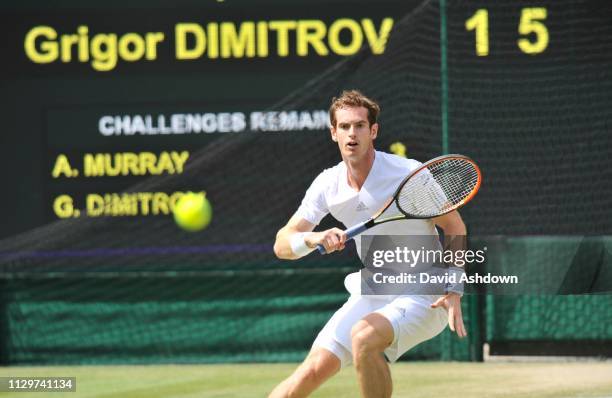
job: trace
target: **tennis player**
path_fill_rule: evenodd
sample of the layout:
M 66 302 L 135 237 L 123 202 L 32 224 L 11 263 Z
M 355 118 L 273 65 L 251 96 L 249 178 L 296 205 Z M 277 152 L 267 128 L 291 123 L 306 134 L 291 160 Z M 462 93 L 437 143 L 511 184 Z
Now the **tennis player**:
M 269 397 L 306 397 L 343 367 L 354 363 L 362 398 L 390 397 L 392 392 L 392 379 L 387 361 L 394 362 L 412 347 L 439 334 L 447 325 L 461 337 L 466 336 L 460 305 L 461 293 L 449 291 L 445 296 L 360 296 L 361 281 L 358 272 L 346 276 L 345 285 L 350 294 L 349 299 L 331 318 L 317 336 L 307 357 L 294 373 L 275 388 Z M 318 232 L 312 232 L 326 214 L 330 213 L 348 227 L 368 219 L 391 197 L 404 177 L 420 166 L 419 162 L 375 150 L 373 143 L 380 129 L 377 120 L 380 110 L 378 104 L 356 90 L 343 92 L 339 98 L 334 98 L 330 107 L 331 139 L 338 144 L 342 160 L 339 164 L 322 172 L 312 183 L 298 209 L 285 226 L 278 231 L 274 248 L 275 254 L 282 259 L 297 259 L 310 253 L 320 244 L 330 253 L 344 249 L 347 238 L 342 229 L 334 228 Z M 379 235 L 436 235 L 436 224 L 448 235 L 466 235 L 466 228 L 458 212 L 454 211 L 432 220 L 404 220 L 386 223 L 373 227 L 368 233 Z M 360 237 L 356 236 L 355 243 L 360 246 Z

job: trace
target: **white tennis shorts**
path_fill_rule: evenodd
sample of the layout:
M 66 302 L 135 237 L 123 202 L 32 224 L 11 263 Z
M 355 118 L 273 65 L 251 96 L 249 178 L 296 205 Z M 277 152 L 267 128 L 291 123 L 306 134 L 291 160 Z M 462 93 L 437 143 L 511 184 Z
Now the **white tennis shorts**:
M 367 315 L 374 312 L 379 313 L 389 320 L 394 330 L 394 339 L 392 343 L 384 352 L 390 362 L 394 362 L 406 352 L 418 344 L 434 337 L 444 330 L 448 322 L 447 311 L 443 307 L 433 308 L 429 307 L 439 296 L 403 296 L 387 298 L 383 297 L 351 295 L 345 304 L 336 312 L 322 329 L 313 343 L 313 347 L 322 347 L 333 353 L 340 359 L 342 368 L 352 363 L 351 329 L 356 323 Z

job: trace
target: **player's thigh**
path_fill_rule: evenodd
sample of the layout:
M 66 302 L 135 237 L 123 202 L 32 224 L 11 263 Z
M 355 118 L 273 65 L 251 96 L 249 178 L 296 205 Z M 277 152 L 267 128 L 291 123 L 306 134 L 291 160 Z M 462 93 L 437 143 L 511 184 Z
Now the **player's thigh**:
M 375 312 L 388 319 L 394 330 L 394 342 L 385 350 L 385 354 L 391 362 L 396 361 L 402 354 L 422 342 L 434 337 L 444 330 L 447 324 L 447 312 L 442 308 L 430 308 L 431 300 L 428 296 L 407 296 L 396 299 Z
M 365 316 L 354 325 L 351 331 L 352 349 L 358 348 L 381 351 L 393 343 L 395 335 L 394 327 L 388 319 L 379 313 L 374 312 Z
M 322 347 L 335 354 L 339 357 L 343 366 L 348 365 L 352 360 L 352 356 L 351 349 L 352 345 L 351 340 L 351 331 L 355 324 L 378 308 L 371 301 L 358 296 L 351 296 L 340 309 L 336 311 L 317 336 L 312 347 Z

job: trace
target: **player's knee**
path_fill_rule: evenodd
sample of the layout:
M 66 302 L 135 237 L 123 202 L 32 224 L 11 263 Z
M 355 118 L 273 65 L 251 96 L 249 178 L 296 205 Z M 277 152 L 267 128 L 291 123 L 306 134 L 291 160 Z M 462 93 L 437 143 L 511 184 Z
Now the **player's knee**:
M 377 330 L 375 326 L 365 320 L 361 320 L 354 325 L 351 331 L 351 340 L 354 359 L 359 359 L 359 356 L 366 355 L 372 353 L 378 353 L 383 352 L 386 347 L 388 347 L 391 342 L 391 337 L 385 337 L 388 333 Z
M 366 321 L 362 319 L 355 323 L 351 329 L 351 338 L 353 339 L 356 335 L 360 334 L 368 329 L 370 326 Z
M 375 330 L 364 321 L 359 321 L 353 327 L 351 331 L 351 341 L 353 350 L 353 354 L 362 354 L 367 353 L 372 351 L 376 351 L 377 345 L 377 336 Z

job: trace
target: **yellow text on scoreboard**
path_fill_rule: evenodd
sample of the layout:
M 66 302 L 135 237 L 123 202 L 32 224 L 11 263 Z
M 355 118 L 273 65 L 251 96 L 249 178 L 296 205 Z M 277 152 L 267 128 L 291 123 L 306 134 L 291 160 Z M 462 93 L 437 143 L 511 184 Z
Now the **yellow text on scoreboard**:
M 331 55 L 348 56 L 356 54 L 365 44 L 374 55 L 382 55 L 395 20 L 387 16 L 376 24 L 371 18 L 356 19 L 340 18 L 330 22 L 315 19 L 229 22 L 211 22 L 204 25 L 191 22 L 176 23 L 173 30 L 174 55 L 177 60 L 262 58 L 295 56 L 304 57 L 313 55 L 322 57 Z M 112 71 L 119 62 L 156 61 L 162 52 L 159 48 L 168 42 L 165 32 L 92 33 L 87 25 L 80 25 L 72 33 L 60 33 L 52 26 L 41 25 L 30 28 L 24 39 L 24 50 L 28 59 L 36 64 L 63 63 L 89 63 L 95 71 Z

